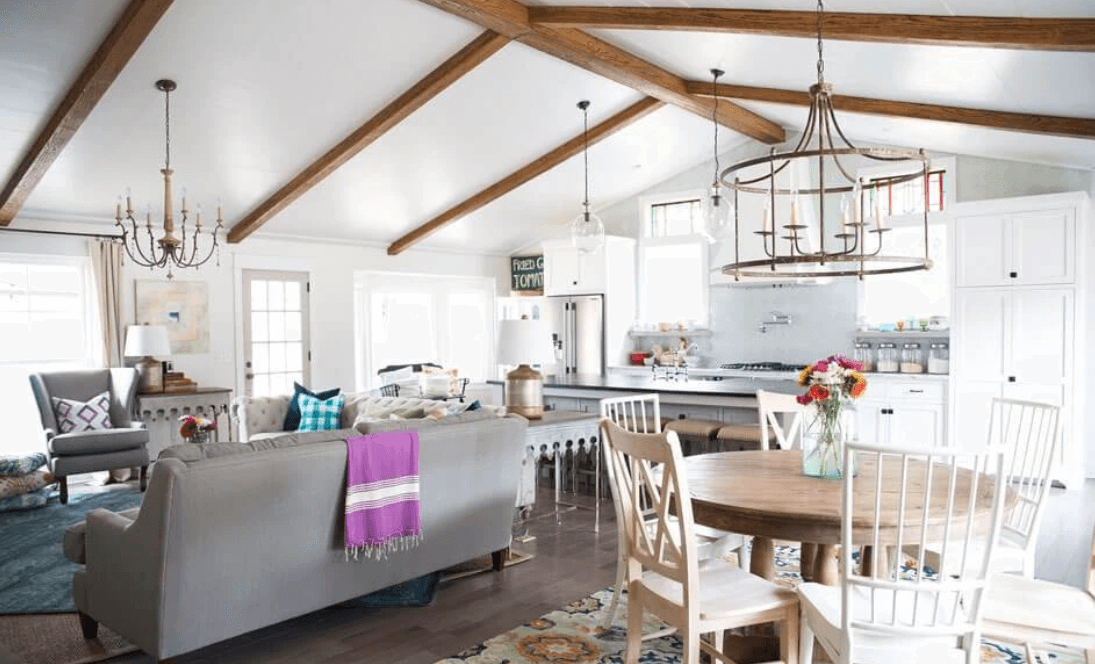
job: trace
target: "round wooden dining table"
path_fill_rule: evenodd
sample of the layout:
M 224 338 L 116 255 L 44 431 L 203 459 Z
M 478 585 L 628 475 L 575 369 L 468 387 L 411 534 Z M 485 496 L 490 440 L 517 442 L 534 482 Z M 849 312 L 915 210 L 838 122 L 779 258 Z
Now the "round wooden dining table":
M 836 548 L 841 541 L 842 481 L 804 476 L 801 469 L 801 450 L 770 450 L 715 453 L 685 457 L 684 462 L 695 523 L 752 537 L 751 572 L 768 579 L 774 578 L 774 539 L 803 543 L 802 571 L 805 579 L 829 585 L 839 585 Z M 866 546 L 865 556 L 884 554 L 872 551 L 875 519 L 874 508 L 877 468 L 873 458 L 862 460 L 853 486 L 854 494 L 853 544 Z M 884 463 L 882 477 L 883 492 L 879 518 L 880 545 L 896 544 L 902 467 L 896 463 Z M 955 510 L 950 519 L 953 524 L 966 517 L 974 475 L 970 470 L 959 470 L 955 490 Z M 974 523 L 987 528 L 991 519 L 994 485 L 990 480 L 977 482 Z M 942 537 L 948 518 L 934 514 L 936 505 L 944 505 L 948 482 L 935 482 L 932 489 L 932 500 L 927 537 L 934 540 Z M 910 479 L 923 475 L 924 463 L 912 459 L 909 470 Z M 919 529 L 910 533 L 907 519 L 902 541 L 919 541 Z M 916 491 L 916 479 L 911 480 L 910 491 Z

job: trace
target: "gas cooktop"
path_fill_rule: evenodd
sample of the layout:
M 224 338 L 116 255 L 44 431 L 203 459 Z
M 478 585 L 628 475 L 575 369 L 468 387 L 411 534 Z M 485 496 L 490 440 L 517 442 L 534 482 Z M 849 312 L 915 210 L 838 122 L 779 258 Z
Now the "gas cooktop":
M 789 371 L 797 372 L 801 370 L 804 366 L 795 364 L 786 364 L 778 362 L 752 362 L 750 363 L 729 363 L 720 365 L 721 369 L 731 370 L 784 372 Z

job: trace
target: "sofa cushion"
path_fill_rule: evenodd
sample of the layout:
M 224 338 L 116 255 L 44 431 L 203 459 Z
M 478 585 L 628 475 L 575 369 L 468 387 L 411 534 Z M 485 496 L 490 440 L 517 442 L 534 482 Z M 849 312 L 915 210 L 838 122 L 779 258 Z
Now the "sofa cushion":
M 112 427 L 110 416 L 111 395 L 109 390 L 96 395 L 86 402 L 73 399 L 51 397 L 59 433 L 65 433 L 107 429 Z
M 298 431 L 314 431 L 337 430 L 340 425 L 344 396 L 338 395 L 322 400 L 312 396 L 302 394 L 299 398 L 301 416 Z
M 256 434 L 248 443 L 211 443 L 199 445 L 189 444 L 180 444 L 169 447 L 160 452 L 159 459 L 174 458 L 188 464 L 207 459 L 253 453 L 273 449 L 287 448 L 335 440 L 341 440 L 359 433 L 352 429 L 333 430 L 308 432 L 289 432 Z
M 18 477 L 0 477 L 0 498 L 24 494 L 41 488 L 53 482 L 52 474 L 45 470 L 40 470 Z
M 26 510 L 41 507 L 46 505 L 53 489 L 50 487 L 43 487 L 32 491 L 17 495 L 0 498 L 0 513 Z
M 86 521 L 81 521 L 66 528 L 63 538 L 63 550 L 66 557 L 71 561 L 78 564 L 86 564 L 86 549 L 85 545 Z M 136 520 L 141 508 L 137 507 L 119 512 L 118 514 L 132 522 Z
M 47 456 L 40 452 L 22 456 L 0 456 L 0 477 L 16 477 L 28 474 L 47 464 Z
M 49 449 L 54 456 L 72 456 L 103 453 L 128 450 L 144 447 L 149 441 L 149 433 L 147 429 L 134 427 L 89 431 L 58 435 L 49 440 Z
M 314 392 L 294 381 L 294 393 L 289 402 L 282 429 L 285 431 L 294 431 L 299 429 L 300 422 L 302 413 L 299 400 L 302 395 L 307 395 L 318 399 L 324 401 L 340 394 L 341 388 L 334 388 L 327 390 L 318 392 Z

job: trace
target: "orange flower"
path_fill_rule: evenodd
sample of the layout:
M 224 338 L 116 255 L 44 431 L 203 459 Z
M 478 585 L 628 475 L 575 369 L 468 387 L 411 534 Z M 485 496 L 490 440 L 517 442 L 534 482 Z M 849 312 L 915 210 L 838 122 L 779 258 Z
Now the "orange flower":
M 850 393 L 853 398 L 858 398 L 863 395 L 866 389 L 867 385 L 865 380 L 861 379 L 855 382 L 851 388 Z
M 801 371 L 798 377 L 798 385 L 801 387 L 805 387 L 813 371 L 813 365 L 808 365 Z
M 823 400 L 829 397 L 829 390 L 819 385 L 812 385 L 807 393 L 808 396 L 815 400 Z

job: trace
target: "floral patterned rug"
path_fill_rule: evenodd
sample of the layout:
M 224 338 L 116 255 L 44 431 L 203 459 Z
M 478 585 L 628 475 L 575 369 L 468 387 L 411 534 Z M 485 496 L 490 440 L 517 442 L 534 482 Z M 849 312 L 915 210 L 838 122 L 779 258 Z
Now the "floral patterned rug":
M 621 664 L 626 650 L 626 592 L 621 598 L 621 603 L 612 627 L 606 631 L 601 628 L 602 619 L 612 596 L 612 589 L 608 588 L 481 643 L 436 664 Z M 1022 645 L 986 640 L 982 641 L 981 660 L 982 664 L 1083 664 L 1083 653 L 1076 651 L 1036 651 L 1035 662 L 1027 662 Z M 679 664 L 681 656 L 681 640 L 675 635 L 644 641 L 639 660 L 641 664 Z M 787 585 L 797 585 L 801 580 L 798 571 L 798 547 L 776 546 L 777 582 Z M 649 633 L 667 626 L 649 613 L 644 618 L 643 633 Z M 815 646 L 815 663 L 828 662 L 821 648 Z

